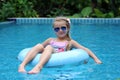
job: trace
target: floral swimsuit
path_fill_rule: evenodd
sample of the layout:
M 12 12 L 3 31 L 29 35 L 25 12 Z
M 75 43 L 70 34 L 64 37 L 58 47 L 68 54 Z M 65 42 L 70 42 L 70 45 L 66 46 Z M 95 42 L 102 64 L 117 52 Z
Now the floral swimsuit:
M 62 52 L 66 51 L 66 49 L 68 42 L 67 41 L 63 42 L 57 42 L 56 40 L 52 40 L 51 39 L 50 44 L 54 49 L 54 53 Z

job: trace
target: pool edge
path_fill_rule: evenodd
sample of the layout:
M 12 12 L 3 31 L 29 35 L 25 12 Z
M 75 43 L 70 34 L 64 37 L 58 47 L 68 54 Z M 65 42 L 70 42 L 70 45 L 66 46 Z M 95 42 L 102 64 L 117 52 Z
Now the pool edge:
M 70 18 L 71 22 L 72 23 L 77 24 L 75 23 L 84 24 L 116 24 L 120 23 L 120 18 Z M 51 24 L 53 22 L 54 18 L 8 18 L 8 20 L 13 21 L 14 21 L 18 24 Z

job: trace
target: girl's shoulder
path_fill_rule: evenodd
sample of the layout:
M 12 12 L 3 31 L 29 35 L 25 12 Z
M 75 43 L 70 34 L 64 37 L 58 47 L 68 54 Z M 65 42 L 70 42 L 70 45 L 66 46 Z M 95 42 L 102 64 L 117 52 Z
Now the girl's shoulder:
M 51 37 L 46 40 L 49 42 L 50 42 L 56 39 L 57 38 L 51 38 Z
M 71 39 L 70 41 L 71 43 L 75 41 L 76 40 Z
M 73 44 L 78 43 L 78 42 L 72 39 L 71 39 L 70 43 Z

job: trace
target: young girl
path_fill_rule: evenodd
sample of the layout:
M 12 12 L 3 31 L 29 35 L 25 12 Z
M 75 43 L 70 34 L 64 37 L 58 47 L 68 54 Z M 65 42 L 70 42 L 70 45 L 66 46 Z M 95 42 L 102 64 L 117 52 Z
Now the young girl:
M 42 68 L 47 61 L 49 60 L 52 53 L 56 53 L 65 51 L 69 50 L 73 47 L 74 47 L 85 50 L 95 61 L 96 63 L 100 64 L 102 63 L 95 55 L 92 51 L 85 47 L 81 45 L 77 42 L 75 40 L 71 39 L 69 35 L 70 25 L 70 20 L 68 18 L 64 17 L 57 17 L 54 21 L 53 26 L 53 30 L 54 28 L 55 33 L 57 36 L 57 38 L 50 38 L 46 40 L 46 41 L 41 44 L 38 44 L 31 49 L 26 56 L 24 60 L 20 65 L 18 71 L 19 72 L 26 72 L 25 68 L 24 68 L 26 64 L 30 61 L 36 56 L 38 52 L 42 52 L 42 54 L 38 63 L 33 69 L 28 72 L 30 74 L 34 74 L 39 73 Z

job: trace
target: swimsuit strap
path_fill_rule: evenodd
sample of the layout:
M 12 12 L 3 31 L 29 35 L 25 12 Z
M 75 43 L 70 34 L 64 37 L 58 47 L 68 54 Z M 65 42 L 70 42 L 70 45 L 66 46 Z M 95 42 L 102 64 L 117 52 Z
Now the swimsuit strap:
M 64 42 L 67 47 L 68 41 L 61 42 L 57 42 L 56 39 L 52 39 L 50 42 L 50 44 L 54 44 L 53 43 L 60 45 L 58 44 L 64 44 Z

